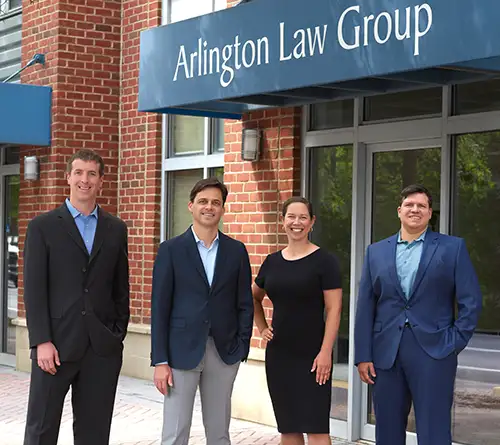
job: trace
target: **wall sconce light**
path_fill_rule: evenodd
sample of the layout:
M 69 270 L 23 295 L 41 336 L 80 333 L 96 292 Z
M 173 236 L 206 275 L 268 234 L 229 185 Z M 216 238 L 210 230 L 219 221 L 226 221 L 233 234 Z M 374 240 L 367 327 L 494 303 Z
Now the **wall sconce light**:
M 40 179 L 39 178 L 39 164 L 38 160 L 36 156 L 26 156 L 24 159 L 24 179 L 28 181 L 32 181 Z
M 261 133 L 259 129 L 244 128 L 242 131 L 242 143 L 241 156 L 242 160 L 254 162 L 259 160 L 260 152 L 260 147 Z

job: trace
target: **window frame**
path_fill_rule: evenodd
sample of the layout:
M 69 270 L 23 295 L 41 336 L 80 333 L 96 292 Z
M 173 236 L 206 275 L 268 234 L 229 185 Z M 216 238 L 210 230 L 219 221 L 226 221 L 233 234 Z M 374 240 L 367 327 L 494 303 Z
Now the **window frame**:
M 204 122 L 203 151 L 175 154 L 174 139 L 174 128 L 175 115 L 164 115 L 162 117 L 162 168 L 160 234 L 160 242 L 172 237 L 172 225 L 169 221 L 173 220 L 173 198 L 169 174 L 179 171 L 203 169 L 203 178 L 209 177 L 216 168 L 224 167 L 224 147 L 217 147 L 218 133 L 218 125 L 220 121 L 221 131 L 225 132 L 224 120 L 205 117 Z M 171 24 L 172 12 L 172 0 L 165 0 L 162 4 L 162 25 Z M 227 8 L 225 0 L 211 0 L 211 12 Z M 179 0 L 187 5 L 192 0 Z M 190 198 L 186 195 L 186 202 Z
M 11 4 L 11 0 L 0 0 L 0 16 L 3 20 L 3 15 L 13 11 L 18 11 L 22 9 L 22 3 L 21 5 L 12 7 Z

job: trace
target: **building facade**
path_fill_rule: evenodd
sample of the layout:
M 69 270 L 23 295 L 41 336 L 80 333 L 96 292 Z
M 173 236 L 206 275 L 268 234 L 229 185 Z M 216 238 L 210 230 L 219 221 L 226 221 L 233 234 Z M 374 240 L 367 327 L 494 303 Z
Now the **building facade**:
M 289 11 L 263 0 L 240 4 L 223 0 L 97 0 L 90 1 L 48 0 L 22 3 L 22 66 L 38 51 L 46 54 L 45 66 L 34 66 L 22 72 L 21 83 L 52 86 L 51 147 L 11 146 L 2 147 L 0 202 L 3 221 L 2 292 L 2 352 L 14 354 L 18 369 L 30 369 L 22 294 L 22 246 L 28 220 L 60 204 L 68 193 L 64 172 L 66 160 L 80 147 L 97 150 L 106 161 L 105 187 L 99 202 L 107 210 L 120 216 L 128 224 L 132 319 L 126 342 L 123 374 L 150 379 L 150 300 L 152 267 L 159 242 L 186 231 L 191 219 L 186 207 L 190 188 L 199 179 L 213 175 L 223 179 L 230 191 L 223 223 L 223 231 L 247 244 L 254 275 L 266 256 L 286 245 L 280 219 L 281 203 L 291 196 L 301 194 L 311 199 L 318 218 L 311 240 L 339 256 L 343 278 L 343 315 L 335 352 L 331 422 L 331 434 L 348 439 L 375 440 L 370 389 L 360 383 L 353 361 L 353 322 L 358 284 L 366 245 L 398 231 L 397 207 L 400 188 L 415 181 L 427 185 L 434 197 L 433 229 L 465 238 L 482 286 L 484 309 L 477 332 L 468 348 L 460 355 L 453 414 L 453 438 L 457 444 L 496 445 L 500 433 L 500 283 L 496 277 L 500 255 L 500 69 L 462 64 L 460 70 L 438 70 L 425 39 L 433 36 L 433 27 L 449 25 L 459 16 L 449 13 L 449 23 L 440 24 L 439 1 L 417 2 L 398 16 L 382 12 L 387 2 L 396 10 L 401 1 L 381 2 L 370 20 L 370 10 L 360 19 L 358 31 L 342 35 L 341 46 L 352 46 L 339 60 L 373 68 L 368 80 L 332 78 L 329 86 L 318 90 L 315 83 L 303 81 L 300 88 L 281 84 L 299 74 L 298 82 L 334 69 L 343 70 L 342 63 L 325 62 L 310 53 L 311 67 L 298 57 L 327 32 L 316 19 L 329 4 L 326 0 L 302 7 L 301 14 L 291 15 L 298 2 L 289 1 Z M 144 70 L 141 31 L 173 29 L 187 49 L 185 62 L 177 52 L 159 54 L 188 77 L 204 82 L 217 52 L 207 53 L 208 66 L 202 66 L 203 46 L 198 47 L 200 30 L 222 36 L 216 42 L 221 46 L 231 31 L 241 29 L 241 50 L 245 44 L 243 16 L 256 30 L 230 86 L 220 86 L 230 78 L 212 75 L 219 87 L 209 84 L 172 84 L 164 71 L 158 81 L 170 94 L 189 97 L 221 96 L 232 88 L 233 96 L 224 101 L 169 113 L 139 111 Z M 250 358 L 240 369 L 234 391 L 233 412 L 234 416 L 273 425 L 274 421 L 264 373 L 265 344 L 254 329 Z M 428 20 L 412 24 L 411 36 L 396 56 L 374 52 L 401 69 L 405 61 L 431 60 L 424 72 L 410 71 L 373 76 L 378 62 L 370 59 L 371 53 L 357 53 L 356 43 L 378 44 L 376 51 L 383 51 L 383 40 L 396 51 L 398 43 L 389 39 L 389 17 L 393 33 L 409 9 L 410 21 L 422 16 Z M 274 53 L 264 31 L 274 18 L 279 38 L 303 19 L 304 48 L 282 44 L 276 49 L 284 62 L 304 63 L 281 72 L 268 61 Z M 241 160 L 242 141 L 245 129 L 257 129 L 261 135 L 260 158 L 254 162 Z M 487 0 L 476 11 L 475 28 L 494 49 L 496 32 L 479 20 L 493 3 Z M 25 181 L 23 158 L 35 154 L 40 164 L 39 180 Z M 260 76 L 272 79 L 277 86 L 258 95 L 247 91 L 260 83 Z M 468 42 L 449 39 L 444 46 L 449 53 Z M 408 444 L 416 444 L 414 418 L 408 426 Z M 338 16 L 353 3 L 338 1 Z M 265 299 L 266 316 L 272 319 L 272 304 Z M 385 31 L 368 27 L 386 20 Z M 20 288 L 17 308 L 9 303 Z M 0 62 L 4 53 L 0 20 Z M 368 1 L 359 1 L 360 13 L 368 8 Z M 432 23 L 426 4 L 434 14 Z M 248 104 L 243 111 L 235 105 Z

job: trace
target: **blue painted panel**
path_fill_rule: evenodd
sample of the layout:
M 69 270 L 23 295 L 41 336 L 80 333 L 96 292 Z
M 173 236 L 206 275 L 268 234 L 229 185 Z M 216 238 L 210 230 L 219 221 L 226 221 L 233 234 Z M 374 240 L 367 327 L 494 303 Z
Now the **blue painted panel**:
M 0 83 L 0 143 L 5 143 L 21 145 L 49 146 L 51 142 L 51 103 L 52 89 L 48 87 L 20 84 Z
M 213 102 L 272 92 L 417 70 L 446 65 L 453 65 L 500 56 L 500 0 L 426 0 L 349 0 L 255 0 L 232 8 L 181 22 L 144 31 L 141 35 L 139 97 L 139 111 L 163 111 L 195 104 L 208 103 L 211 111 L 222 112 L 212 107 Z M 228 106 L 225 112 L 232 113 Z

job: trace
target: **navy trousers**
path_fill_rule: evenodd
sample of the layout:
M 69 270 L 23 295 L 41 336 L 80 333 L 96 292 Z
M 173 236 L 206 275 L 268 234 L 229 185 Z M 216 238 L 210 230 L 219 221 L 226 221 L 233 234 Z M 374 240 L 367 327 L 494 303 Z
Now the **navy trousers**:
M 373 395 L 376 420 L 376 445 L 404 445 L 406 441 L 406 431 L 409 413 L 413 401 L 416 423 L 416 430 L 419 445 L 451 445 L 451 414 L 457 365 L 457 355 L 453 354 L 441 360 L 436 360 L 429 356 L 419 345 L 410 327 L 405 327 L 397 356 L 393 367 L 387 370 L 376 369 L 377 376 L 373 388 Z

